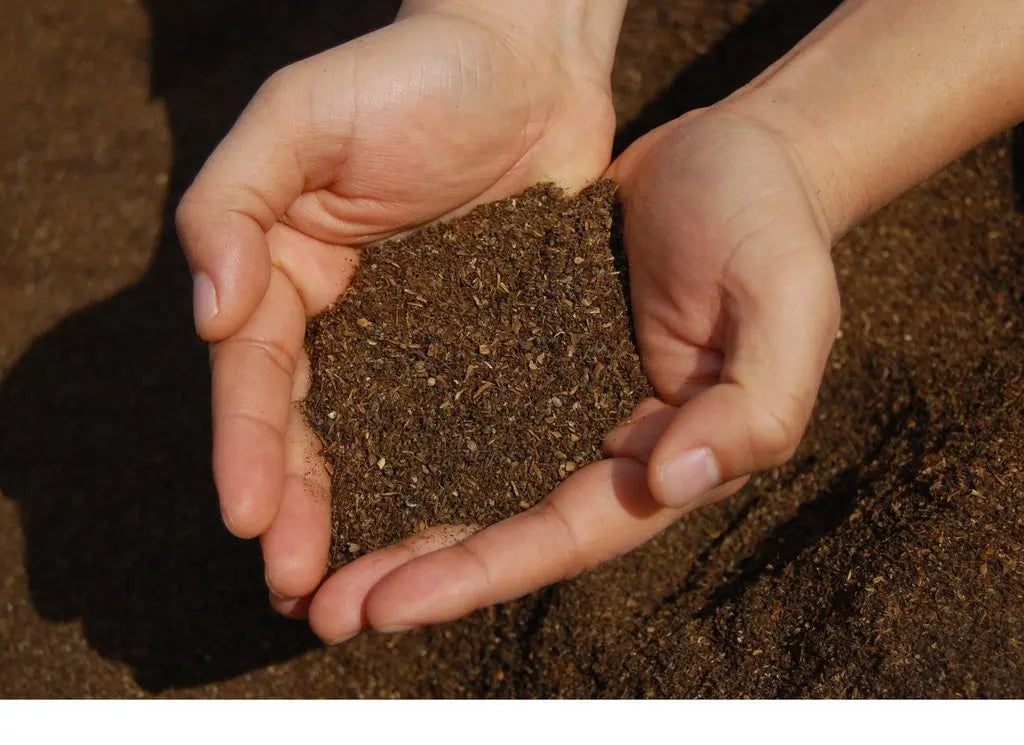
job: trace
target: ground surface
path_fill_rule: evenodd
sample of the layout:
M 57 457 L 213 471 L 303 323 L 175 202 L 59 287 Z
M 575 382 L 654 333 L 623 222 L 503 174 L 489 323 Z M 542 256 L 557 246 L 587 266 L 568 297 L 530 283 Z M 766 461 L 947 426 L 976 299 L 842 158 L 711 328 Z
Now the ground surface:
M 190 332 L 189 280 L 168 220 L 178 195 L 263 77 L 278 66 L 388 20 L 389 4 L 302 3 L 279 0 L 9 0 L 0 38 L 0 393 L 0 696 L 845 695 L 1023 695 L 1024 663 L 1024 218 L 1018 210 L 1024 155 L 1008 134 L 976 150 L 852 233 L 836 250 L 845 317 L 811 431 L 792 465 L 761 477 L 731 501 L 686 520 L 643 549 L 585 577 L 441 629 L 394 637 L 369 636 L 337 649 L 321 650 L 303 626 L 275 618 L 267 609 L 257 546 L 230 540 L 221 527 L 209 479 L 206 354 Z M 633 0 L 615 76 L 623 144 L 665 118 L 725 94 L 783 51 L 835 4 L 817 1 Z

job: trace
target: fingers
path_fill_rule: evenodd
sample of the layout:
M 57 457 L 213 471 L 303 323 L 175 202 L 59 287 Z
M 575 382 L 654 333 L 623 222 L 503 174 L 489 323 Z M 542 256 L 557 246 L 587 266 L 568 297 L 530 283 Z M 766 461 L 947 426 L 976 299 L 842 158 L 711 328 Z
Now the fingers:
M 632 412 L 628 419 L 605 437 L 602 447 L 605 453 L 613 457 L 628 457 L 647 462 L 654 447 L 678 411 L 678 407 L 712 387 L 721 375 L 722 353 L 692 346 L 675 344 L 676 349 L 648 350 L 647 373 L 659 383 L 659 390 L 663 391 L 666 401 L 651 398 L 644 401 Z M 658 370 L 651 370 L 656 365 Z
M 655 446 L 678 413 L 678 408 L 664 403 L 656 399 L 647 399 L 639 405 L 627 420 L 606 436 L 603 445 L 604 452 L 613 457 L 627 457 L 636 459 L 646 463 Z
M 321 586 L 309 608 L 309 619 L 315 633 L 330 644 L 345 641 L 368 627 L 389 633 L 456 619 L 477 609 L 517 597 L 565 578 L 571 577 L 646 542 L 686 512 L 658 506 L 646 489 L 644 465 L 629 459 L 599 461 L 574 474 L 537 507 L 478 532 L 475 526 L 439 526 L 400 544 L 363 557 L 340 569 Z M 701 503 L 711 503 L 737 491 L 746 479 L 738 479 L 707 493 Z
M 279 508 L 268 530 L 261 537 L 268 587 L 278 598 L 298 598 L 312 593 L 322 580 L 327 562 L 330 540 L 330 479 L 320 456 L 320 442 L 305 420 L 299 401 L 308 387 L 308 375 L 299 375 L 307 381 L 293 402 L 288 424 L 284 487 Z M 309 367 L 304 354 L 301 366 Z
M 296 126 L 277 112 L 288 108 L 286 99 L 296 94 L 272 79 L 256 97 L 209 159 L 184 196 L 177 210 L 177 228 L 194 277 L 194 307 L 197 332 L 207 341 L 219 341 L 238 331 L 264 296 L 270 279 L 270 256 L 265 234 L 302 191 L 305 178 L 295 153 Z
M 213 347 L 214 469 L 225 520 L 232 532 L 244 538 L 265 533 L 278 509 L 285 487 L 285 447 L 291 442 L 290 453 L 287 510 L 282 516 L 287 525 L 311 525 L 324 510 L 300 495 L 320 482 L 318 477 L 310 482 L 309 452 L 317 452 L 316 441 L 290 403 L 305 396 L 305 384 L 296 389 L 297 364 L 302 354 L 306 317 L 324 309 L 344 293 L 358 263 L 358 253 L 352 249 L 323 244 L 278 224 L 266 235 L 274 266 L 265 296 L 241 330 Z M 271 546 L 279 546 L 291 529 L 279 526 L 271 540 Z M 307 547 L 309 554 L 322 545 L 318 539 Z M 283 585 L 276 589 L 288 595 Z
M 647 399 L 638 406 L 629 419 L 606 437 L 604 445 L 605 451 L 612 457 L 627 457 L 646 463 L 650 460 L 651 454 L 678 414 L 680 409 L 660 402 L 656 399 Z M 701 495 L 690 507 L 694 508 L 714 503 L 735 493 L 750 479 L 745 475 L 729 481 Z
M 483 530 L 452 547 L 422 556 L 389 571 L 370 591 L 365 603 L 366 621 L 375 629 L 392 630 L 453 620 L 479 608 L 506 601 L 585 570 L 640 545 L 676 520 L 684 512 L 664 509 L 653 500 L 646 487 L 644 465 L 626 458 L 595 462 L 570 477 L 536 507 Z
M 307 596 L 299 598 L 285 598 L 277 596 L 272 590 L 269 593 L 269 598 L 270 604 L 274 611 L 285 617 L 295 620 L 300 620 L 308 617 L 309 609 L 311 598 Z
M 645 371 L 663 400 L 667 403 L 678 406 L 693 398 L 720 380 L 723 364 L 723 355 L 719 350 L 707 349 L 684 343 L 668 334 L 649 335 L 645 340 L 644 349 Z
M 341 568 L 325 582 L 315 596 L 309 609 L 309 617 L 313 631 L 328 644 L 340 643 L 354 636 L 367 627 L 365 601 L 371 589 L 384 577 L 399 567 L 422 555 L 456 544 L 477 530 L 478 526 L 460 526 L 445 525 L 431 527 L 399 544 L 366 555 Z
M 742 267 L 738 275 L 747 279 L 733 282 L 727 290 L 732 301 L 730 333 L 721 381 L 682 406 L 654 447 L 649 464 L 649 484 L 656 501 L 670 507 L 687 507 L 717 485 L 752 472 L 778 465 L 789 459 L 800 441 L 814 403 L 826 360 L 835 337 L 839 315 L 838 296 L 831 261 L 824 251 L 801 251 L 782 256 L 765 253 L 770 265 Z
M 307 315 L 313 316 L 321 312 L 337 301 L 347 288 L 356 272 L 360 256 L 359 251 L 349 247 L 326 243 L 299 232 L 287 225 L 278 224 L 269 231 L 267 239 L 273 265 L 285 273 L 297 290 Z
M 304 335 L 306 317 L 297 292 L 281 271 L 273 270 L 265 295 L 250 318 L 236 334 L 214 346 L 211 353 L 213 400 L 213 454 L 214 474 L 225 524 L 238 537 L 254 537 L 266 531 L 277 512 L 284 486 L 286 433 L 291 410 L 290 394 Z
M 237 331 L 258 303 L 269 282 L 270 263 L 263 224 L 250 215 L 257 210 L 247 206 L 245 212 L 233 209 L 217 212 L 217 208 L 205 202 L 203 196 L 190 191 L 179 206 L 177 214 L 177 229 L 193 274 L 193 300 L 194 322 L 198 334 L 207 341 L 218 341 Z
M 309 361 L 304 351 L 300 351 L 298 364 L 292 380 L 291 405 L 287 423 L 283 491 L 278 509 L 262 540 L 267 582 L 275 599 L 272 604 L 276 607 L 285 601 L 305 596 L 313 592 L 322 580 L 327 561 L 330 539 L 330 479 L 320 456 L 321 442 L 305 420 L 300 408 L 309 388 Z M 335 302 L 346 289 L 358 263 L 358 252 L 348 248 L 328 245 L 303 235 L 284 225 L 277 225 L 268 234 L 268 242 L 274 266 L 287 276 L 298 295 L 306 315 L 314 315 Z

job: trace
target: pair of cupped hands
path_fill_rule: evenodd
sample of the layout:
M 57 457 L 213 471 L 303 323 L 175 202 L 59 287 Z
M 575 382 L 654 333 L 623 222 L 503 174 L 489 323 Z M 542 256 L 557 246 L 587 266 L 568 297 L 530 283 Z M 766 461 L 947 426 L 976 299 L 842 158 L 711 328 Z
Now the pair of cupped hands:
M 180 204 L 177 226 L 194 275 L 196 328 L 211 346 L 215 477 L 225 524 L 236 536 L 261 538 L 271 603 L 282 614 L 306 618 L 326 642 L 340 642 L 368 628 L 395 631 L 451 620 L 581 572 L 646 542 L 684 514 L 735 492 L 753 471 L 781 464 L 793 454 L 807 423 L 837 327 L 839 307 L 826 221 L 789 142 L 730 101 L 685 115 L 645 135 L 609 165 L 615 118 L 609 90 L 614 34 L 531 33 L 494 15 L 434 11 L 403 14 L 389 27 L 290 66 L 268 79 L 202 170 Z M 576 189 L 604 175 L 620 184 L 635 322 L 644 368 L 660 399 L 647 401 L 604 442 L 609 457 L 575 472 L 536 507 L 492 526 L 438 526 L 395 546 L 361 557 L 324 579 L 330 532 L 329 477 L 316 463 L 320 445 L 296 406 L 308 389 L 309 365 L 303 350 L 306 320 L 339 299 L 371 244 L 548 180 Z

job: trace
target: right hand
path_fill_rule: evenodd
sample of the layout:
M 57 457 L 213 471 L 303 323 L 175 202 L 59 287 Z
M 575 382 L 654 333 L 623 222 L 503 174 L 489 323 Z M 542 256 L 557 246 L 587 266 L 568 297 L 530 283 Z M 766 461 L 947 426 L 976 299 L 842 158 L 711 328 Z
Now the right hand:
M 577 574 L 643 544 L 686 513 L 734 493 L 751 472 L 783 463 L 796 448 L 811 410 L 839 321 L 839 299 L 829 251 L 830 237 L 823 214 L 794 149 L 779 134 L 747 118 L 713 109 L 693 112 L 649 134 L 630 147 L 607 173 L 621 185 L 633 315 L 644 369 L 661 399 L 643 402 L 629 421 L 607 437 L 606 448 L 612 457 L 580 468 L 534 507 L 470 535 L 422 536 L 357 559 L 334 574 L 319 591 L 309 612 L 313 629 L 328 641 L 340 641 L 367 627 L 390 632 L 449 621 Z
M 302 350 L 306 320 L 339 299 L 355 271 L 360 247 L 463 212 L 480 203 L 499 199 L 540 181 L 551 180 L 573 189 L 597 178 L 607 166 L 615 123 L 608 81 L 623 3 L 604 0 L 591 4 L 488 2 L 410 0 L 393 25 L 280 70 L 262 87 L 186 193 L 178 210 L 178 228 L 195 280 L 196 327 L 201 337 L 212 343 L 214 474 L 226 526 L 239 537 L 261 536 L 272 602 L 280 612 L 301 616 L 307 597 L 322 581 L 329 544 L 329 481 L 318 457 L 319 444 L 296 406 L 308 388 L 308 363 Z
M 644 402 L 627 423 L 608 436 L 605 447 L 615 457 L 633 457 L 647 464 L 647 483 L 654 500 L 670 509 L 693 510 L 737 490 L 751 473 L 783 464 L 794 454 L 807 424 L 840 322 L 840 301 L 830 250 L 834 237 L 803 157 L 785 135 L 723 105 L 689 113 L 639 139 L 612 165 L 611 176 L 621 183 L 633 311 L 644 368 L 661 400 Z

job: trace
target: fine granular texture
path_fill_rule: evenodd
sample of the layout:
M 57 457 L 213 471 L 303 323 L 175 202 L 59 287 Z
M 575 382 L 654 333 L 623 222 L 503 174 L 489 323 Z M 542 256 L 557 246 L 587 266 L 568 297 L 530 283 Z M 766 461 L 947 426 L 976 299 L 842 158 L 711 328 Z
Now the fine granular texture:
M 847 235 L 834 252 L 845 316 L 810 427 L 792 463 L 758 476 L 738 495 L 685 517 L 646 545 L 577 578 L 452 623 L 402 635 L 368 634 L 325 648 L 298 622 L 276 618 L 268 606 L 259 545 L 234 540 L 222 525 L 209 466 L 209 376 L 191 321 L 191 278 L 173 234 L 173 207 L 203 161 L 268 72 L 367 29 L 367 12 L 380 24 L 390 20 L 388 0 L 306 4 L 266 0 L 93 0 L 7 0 L 0 37 L 0 329 L 0 697 L 26 697 L 699 697 L 1024 697 L 1024 210 L 1024 132 L 1001 135 L 952 164 Z M 619 45 L 613 83 L 622 146 L 667 118 L 724 97 L 794 45 L 838 0 L 631 0 Z
M 632 337 L 622 265 L 612 248 L 615 186 L 606 180 L 569 199 L 554 185 L 539 185 L 505 200 L 476 208 L 466 216 L 370 250 L 350 290 L 339 303 L 310 323 L 306 340 L 312 366 L 312 383 L 305 405 L 306 416 L 320 434 L 332 481 L 332 565 L 391 543 L 434 523 L 491 524 L 535 504 L 566 476 L 599 456 L 602 437 L 650 393 Z

